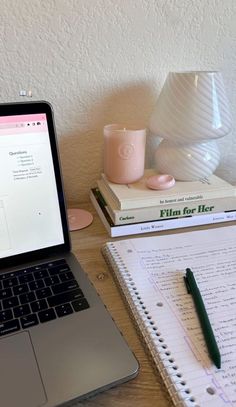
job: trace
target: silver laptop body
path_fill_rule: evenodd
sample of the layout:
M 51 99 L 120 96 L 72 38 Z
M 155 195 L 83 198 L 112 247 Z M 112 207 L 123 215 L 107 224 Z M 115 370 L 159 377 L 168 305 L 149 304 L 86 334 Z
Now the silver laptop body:
M 89 280 L 70 250 L 70 243 L 55 136 L 52 109 L 47 102 L 0 104 L 0 297 L 0 383 L 1 405 L 5 407 L 23 407 L 58 406 L 70 401 L 90 396 L 135 377 L 138 371 L 138 363 Z

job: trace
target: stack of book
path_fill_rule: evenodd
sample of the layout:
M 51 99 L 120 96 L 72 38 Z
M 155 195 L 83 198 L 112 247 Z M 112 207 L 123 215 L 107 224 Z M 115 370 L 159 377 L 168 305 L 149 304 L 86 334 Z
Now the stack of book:
M 112 183 L 102 174 L 101 179 L 97 181 L 97 186 L 90 191 L 90 198 L 103 223 L 111 237 L 115 237 L 143 233 L 153 232 L 171 229 L 196 226 L 236 220 L 236 187 L 230 184 L 224 180 L 214 175 L 206 179 L 189 182 L 177 181 L 174 187 L 170 189 L 161 191 L 151 190 L 146 187 L 146 179 L 150 176 L 156 174 L 153 169 L 146 170 L 143 178 L 137 182 L 132 184 L 123 185 Z

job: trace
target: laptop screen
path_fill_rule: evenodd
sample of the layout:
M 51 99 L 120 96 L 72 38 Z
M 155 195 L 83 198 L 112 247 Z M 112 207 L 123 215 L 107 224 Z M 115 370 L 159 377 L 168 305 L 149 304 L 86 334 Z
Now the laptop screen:
M 0 116 L 0 258 L 31 252 L 50 247 L 64 244 L 64 239 L 55 173 L 54 163 L 52 154 L 47 117 L 46 113 L 27 114 Z

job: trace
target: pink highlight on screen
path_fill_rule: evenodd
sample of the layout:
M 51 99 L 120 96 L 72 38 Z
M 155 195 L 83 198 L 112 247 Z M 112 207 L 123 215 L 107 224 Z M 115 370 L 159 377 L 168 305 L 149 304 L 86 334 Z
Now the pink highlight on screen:
M 20 122 L 35 121 L 46 120 L 46 114 L 32 114 L 28 115 L 24 115 L 6 116 L 0 116 L 0 123 L 13 123 Z
M 46 114 L 41 114 L 18 115 L 10 116 L 0 116 L 0 136 L 15 134 L 30 133 L 36 133 L 45 132 L 47 129 L 47 125 Z

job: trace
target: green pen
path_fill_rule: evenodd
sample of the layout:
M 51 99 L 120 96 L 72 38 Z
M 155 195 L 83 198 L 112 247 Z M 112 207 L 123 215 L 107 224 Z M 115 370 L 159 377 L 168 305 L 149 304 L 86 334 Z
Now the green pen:
M 221 367 L 221 358 L 220 354 L 215 338 L 204 303 L 201 294 L 199 290 L 193 273 L 190 268 L 186 268 L 186 275 L 184 278 L 188 293 L 192 295 L 195 305 L 197 314 L 200 322 L 203 333 L 207 346 L 209 354 L 216 367 L 219 368 Z

